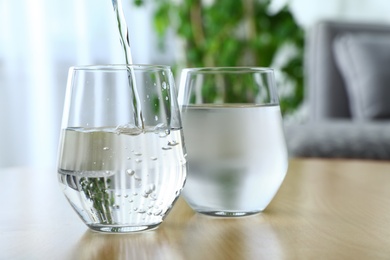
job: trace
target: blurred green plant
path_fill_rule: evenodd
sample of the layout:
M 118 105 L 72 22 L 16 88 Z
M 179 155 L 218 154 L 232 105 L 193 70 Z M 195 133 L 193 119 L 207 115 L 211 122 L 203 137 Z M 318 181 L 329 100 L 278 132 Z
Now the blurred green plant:
M 303 63 L 304 31 L 296 22 L 287 5 L 274 14 L 269 12 L 271 0 L 236 0 L 232 1 L 204 0 L 154 0 L 154 27 L 159 38 L 161 47 L 164 48 L 164 41 L 168 31 L 173 30 L 178 38 L 183 42 L 185 60 L 173 65 L 173 69 L 183 67 L 236 66 L 249 66 L 274 67 L 277 71 L 277 84 L 279 91 L 282 114 L 293 112 L 302 102 L 304 93 L 303 78 Z M 291 51 L 283 62 L 276 64 L 275 60 L 286 47 Z M 137 6 L 142 6 L 145 1 L 139 0 L 133 0 Z M 281 90 L 289 85 L 290 90 Z M 278 80 L 279 76 L 284 80 Z
M 81 192 L 82 190 L 86 197 L 93 203 L 93 207 L 95 211 L 95 217 L 99 218 L 100 222 L 108 224 L 113 224 L 112 213 L 112 206 L 114 205 L 114 201 L 107 192 L 107 188 L 109 188 L 111 180 L 103 177 L 99 178 L 86 178 L 84 177 L 80 179 Z

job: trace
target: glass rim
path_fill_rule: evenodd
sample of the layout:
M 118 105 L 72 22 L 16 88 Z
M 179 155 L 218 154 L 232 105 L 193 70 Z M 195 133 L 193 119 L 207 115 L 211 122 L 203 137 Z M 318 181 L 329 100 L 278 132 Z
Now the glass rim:
M 250 72 L 271 73 L 273 73 L 275 69 L 267 67 L 246 66 L 223 66 L 221 67 L 202 67 L 186 68 L 182 69 L 182 72 L 189 73 L 214 73 L 218 72 L 225 73 L 231 72 L 235 73 Z
M 171 66 L 167 65 L 145 64 L 97 64 L 95 65 L 78 65 L 72 66 L 71 65 L 70 70 L 81 71 L 115 71 L 132 69 L 137 70 L 170 70 Z

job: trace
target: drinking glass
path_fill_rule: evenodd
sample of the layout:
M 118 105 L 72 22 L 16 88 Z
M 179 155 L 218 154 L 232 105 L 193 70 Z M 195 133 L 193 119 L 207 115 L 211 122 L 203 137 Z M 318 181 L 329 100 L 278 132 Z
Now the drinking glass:
M 184 69 L 181 74 L 178 100 L 181 107 L 184 133 L 188 157 L 189 170 L 183 196 L 190 206 L 196 211 L 204 214 L 216 216 L 242 216 L 254 214 L 263 211 L 273 198 L 284 179 L 288 166 L 288 158 L 278 97 L 274 81 L 274 74 L 272 69 L 251 67 L 216 67 L 212 68 L 192 68 Z
M 150 65 L 95 65 L 95 66 L 70 67 L 65 101 L 59 149 L 58 178 L 61 188 L 70 204 L 89 228 L 93 230 L 107 232 L 128 232 L 146 230 L 156 228 L 163 220 L 180 194 L 184 184 L 187 170 L 181 122 L 175 86 L 170 68 L 166 66 Z

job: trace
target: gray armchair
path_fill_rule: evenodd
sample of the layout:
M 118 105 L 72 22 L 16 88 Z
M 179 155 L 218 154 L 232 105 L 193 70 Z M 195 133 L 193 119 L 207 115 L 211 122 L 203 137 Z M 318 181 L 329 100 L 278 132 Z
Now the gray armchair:
M 290 157 L 313 157 L 371 159 L 390 160 L 390 25 L 385 25 L 324 21 L 315 25 L 308 34 L 306 45 L 306 103 L 309 113 L 308 122 L 298 125 L 286 125 L 286 136 Z

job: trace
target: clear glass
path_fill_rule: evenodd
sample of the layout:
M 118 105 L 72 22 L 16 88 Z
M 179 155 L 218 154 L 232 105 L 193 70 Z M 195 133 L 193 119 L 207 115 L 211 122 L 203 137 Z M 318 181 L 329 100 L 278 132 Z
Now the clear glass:
M 165 66 L 141 65 L 108 65 L 100 66 L 71 67 L 69 73 L 59 148 L 58 171 L 58 178 L 61 188 L 70 204 L 89 228 L 98 231 L 120 233 L 153 229 L 159 225 L 171 208 L 181 192 L 185 181 L 187 170 L 186 155 L 175 85 L 170 68 Z
M 184 133 L 188 157 L 189 170 L 183 196 L 190 206 L 199 213 L 216 216 L 242 216 L 254 214 L 263 211 L 273 198 L 284 179 L 288 166 L 288 159 L 278 98 L 274 82 L 274 74 L 272 69 L 248 67 L 219 67 L 215 68 L 201 68 L 183 69 L 181 76 L 179 90 L 179 104 L 181 108 Z

